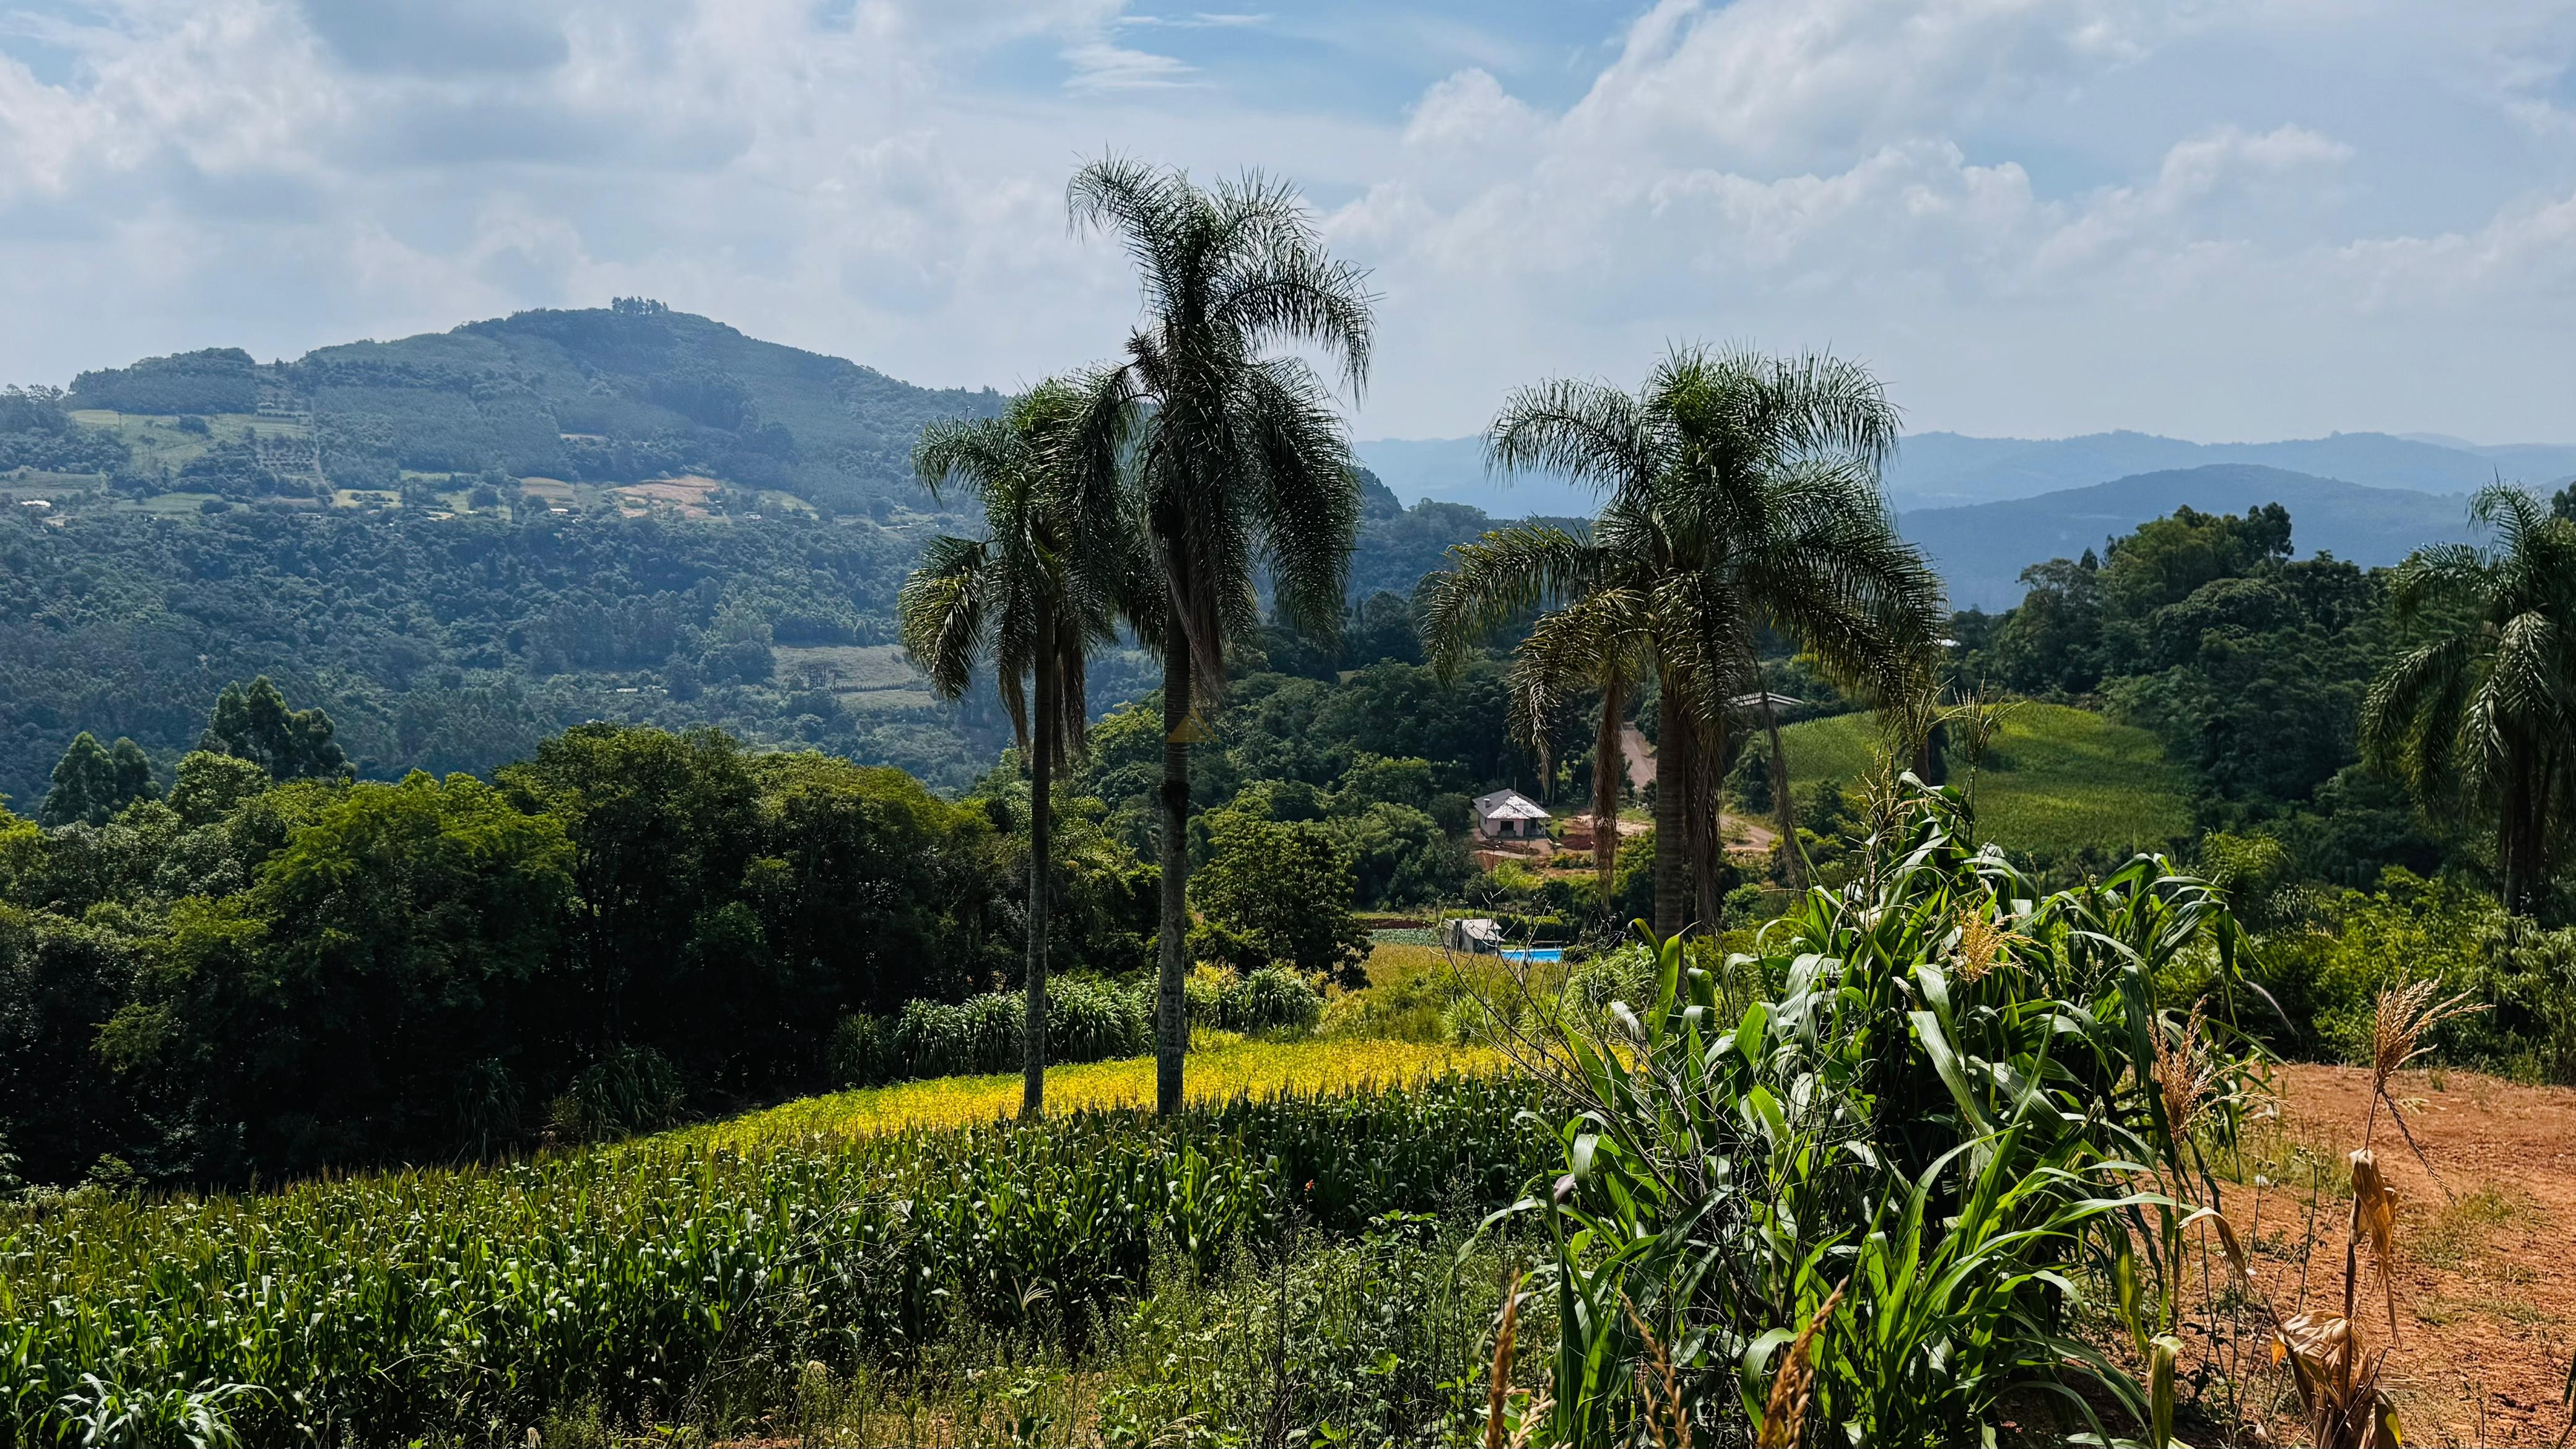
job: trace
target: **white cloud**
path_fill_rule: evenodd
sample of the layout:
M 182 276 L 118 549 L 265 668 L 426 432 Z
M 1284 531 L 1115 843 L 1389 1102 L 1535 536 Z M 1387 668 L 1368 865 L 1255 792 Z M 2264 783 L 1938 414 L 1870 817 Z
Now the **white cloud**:
M 1406 146 L 1485 149 L 1522 145 L 1537 136 L 1541 119 L 1531 107 L 1508 94 L 1494 76 L 1479 67 L 1455 73 L 1431 87 L 1413 108 L 1402 138 Z
M 1062 53 L 1075 72 L 1065 83 L 1070 90 L 1111 90 L 1174 86 L 1187 83 L 1195 68 L 1174 57 L 1095 41 L 1069 47 Z
M 97 0 L 74 20 L 0 24 L 0 378 L 42 380 L 175 347 L 237 341 L 265 353 L 637 292 L 926 382 L 1013 384 L 1112 348 L 1136 301 L 1116 248 L 1066 235 L 1061 186 L 1079 160 L 1113 147 L 1209 173 L 1257 164 L 1307 182 L 1337 248 L 1370 268 L 1387 307 L 1364 432 L 1418 435 L 1471 430 L 1508 386 L 1554 372 L 1632 378 L 1671 337 L 1837 346 L 1883 365 L 1922 424 L 2053 432 L 2122 424 L 2221 437 L 2393 425 L 2492 435 L 2555 433 L 2576 369 L 2558 341 L 2576 317 L 2576 128 L 2560 116 L 2576 29 L 2564 7 L 2466 0 L 2437 19 L 2394 0 L 2180 5 L 2120 0 L 1667 0 L 1579 55 L 1588 81 L 1548 88 L 1569 51 L 1521 39 L 1434 42 L 1454 21 L 1373 11 L 1344 29 L 1450 57 L 1371 101 L 1265 88 L 1270 61 L 1334 28 L 1240 11 L 1129 16 L 1118 0 L 862 0 L 824 17 L 802 0 L 437 0 L 476 33 L 440 35 L 340 5 L 323 26 L 286 0 Z M 1394 66 L 1380 40 L 1357 40 L 1347 70 Z M 12 59 L 13 35 L 67 62 Z

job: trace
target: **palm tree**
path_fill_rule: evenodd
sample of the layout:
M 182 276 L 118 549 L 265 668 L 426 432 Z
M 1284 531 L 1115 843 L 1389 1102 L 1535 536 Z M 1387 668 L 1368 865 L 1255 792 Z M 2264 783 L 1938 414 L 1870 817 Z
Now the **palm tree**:
M 1147 569 L 1121 610 L 1164 664 L 1165 770 L 1162 788 L 1157 1107 L 1166 1114 L 1180 1107 L 1185 1034 L 1188 743 L 1205 735 L 1196 708 L 1222 694 L 1228 645 L 1258 628 L 1255 576 L 1266 575 L 1283 621 L 1328 637 L 1338 631 L 1360 500 L 1346 434 L 1325 382 L 1303 360 L 1271 349 L 1308 348 L 1333 361 L 1354 396 L 1364 384 L 1372 343 L 1371 301 L 1361 272 L 1328 257 L 1295 190 L 1255 174 L 1203 190 L 1182 174 L 1114 157 L 1083 166 L 1069 185 L 1069 217 L 1078 231 L 1107 231 L 1122 239 L 1141 276 L 1145 310 L 1120 359 L 1087 375 L 1069 452 L 1085 477 L 1128 476 L 1134 531 L 1144 541 Z
M 1539 619 L 1517 650 L 1507 686 L 1513 733 L 1542 760 L 1542 777 L 1549 775 L 1550 726 L 1577 696 L 1594 692 L 1601 696 L 1592 763 L 1595 870 L 1603 909 L 1611 909 L 1615 877 L 1620 786 L 1625 774 L 1621 736 L 1627 707 L 1652 664 L 1646 631 L 1630 597 L 1613 590 L 1570 600 L 1564 607 Z
M 1085 742 L 1087 650 L 1109 639 L 1122 545 L 1116 497 L 1086 490 L 1055 448 L 1080 402 L 1070 386 L 1050 379 L 1016 401 L 1001 419 L 939 421 L 925 428 L 914 453 L 915 472 L 935 496 L 952 484 L 983 502 L 985 537 L 935 539 L 898 595 L 904 647 L 943 698 L 961 697 L 977 661 L 988 658 L 1031 776 L 1023 1116 L 1034 1118 L 1043 1112 L 1053 772 Z
M 2556 515 L 2535 495 L 2517 487 L 2495 483 L 2473 497 L 2469 516 L 2497 531 L 2491 551 L 2450 543 L 2419 551 L 2398 568 L 2392 591 L 2392 612 L 2402 626 L 2427 626 L 2434 637 L 2404 654 L 2375 681 L 2364 703 L 2361 741 L 2367 756 L 2404 777 L 2421 805 L 2461 802 L 2494 815 L 2502 900 L 2514 912 L 2529 912 L 2550 880 L 2576 807 L 2576 520 Z
M 1862 368 L 1827 357 L 1776 358 L 1689 348 L 1668 355 L 1635 396 L 1596 383 L 1556 381 L 1511 397 L 1487 436 L 1489 462 L 1506 471 L 1541 468 L 1573 475 L 1605 490 L 1605 506 L 1586 534 L 1522 524 L 1453 550 L 1454 568 L 1436 578 L 1425 611 L 1425 636 L 1434 658 L 1453 668 L 1476 639 L 1527 608 L 1557 606 L 1583 616 L 1626 619 L 1622 647 L 1650 660 L 1660 695 L 1656 795 L 1655 927 L 1668 935 L 1684 926 L 1685 894 L 1695 883 L 1702 917 L 1711 916 L 1720 853 L 1716 802 L 1732 695 L 1758 677 L 1755 629 L 1764 623 L 1795 639 L 1839 681 L 1876 689 L 1907 676 L 1930 647 L 1942 599 L 1938 580 L 1918 553 L 1893 534 L 1876 474 L 1894 444 L 1899 423 L 1879 384 Z

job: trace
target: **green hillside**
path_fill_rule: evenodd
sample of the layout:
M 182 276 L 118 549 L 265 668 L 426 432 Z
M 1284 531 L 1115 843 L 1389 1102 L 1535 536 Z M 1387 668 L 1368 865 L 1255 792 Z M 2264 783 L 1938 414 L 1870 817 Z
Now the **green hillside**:
M 2193 831 L 2184 782 L 2154 735 L 2082 709 L 2024 702 L 2009 716 L 1978 777 L 1976 800 L 1980 833 L 2010 850 L 2055 857 L 2091 850 L 2123 855 L 2135 850 L 2161 848 Z M 1855 783 L 1869 773 L 1875 736 L 1871 715 L 1853 714 L 1792 724 L 1782 731 L 1794 789 L 1827 777 Z M 1966 785 L 1965 763 L 1953 754 L 1952 783 Z
M 104 480 L 132 504 L 169 496 L 316 507 L 390 505 L 462 511 L 477 486 L 490 485 L 502 503 L 595 512 L 747 513 L 804 507 L 878 514 L 920 496 L 910 479 L 909 450 L 923 423 L 938 417 L 993 414 L 1003 401 L 997 392 L 919 388 L 842 359 L 757 340 L 722 324 L 638 298 L 605 309 L 532 311 L 407 338 L 322 347 L 295 361 L 262 365 L 240 349 L 211 349 L 81 374 L 59 401 L 79 432 L 0 415 L 0 457 L 0 469 L 29 468 L 54 492 Z M 680 487 L 620 492 L 667 479 Z

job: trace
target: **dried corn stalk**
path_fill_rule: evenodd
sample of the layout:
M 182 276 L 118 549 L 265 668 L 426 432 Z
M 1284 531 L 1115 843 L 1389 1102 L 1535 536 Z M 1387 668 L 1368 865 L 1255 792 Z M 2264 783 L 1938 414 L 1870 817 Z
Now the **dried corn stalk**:
M 2275 1335 L 2274 1358 L 2289 1364 L 2315 1449 L 2400 1449 L 2402 1438 L 2395 1408 L 2379 1384 L 2386 1350 L 2362 1353 L 2349 1316 L 2301 1314 L 2284 1320 L 2252 1275 L 2245 1250 L 2225 1217 L 2209 1214 L 2233 1270 L 2251 1298 L 2271 1322 Z M 2350 1301 L 2353 1264 L 2348 1253 L 2346 1302 Z
M 2377 1167 L 2374 1154 L 2367 1148 L 2353 1150 L 2348 1159 L 2353 1192 L 2353 1201 L 2347 1244 L 2345 1313 L 2348 1318 L 2354 1311 L 2353 1297 L 2358 1268 L 2354 1258 L 2360 1241 L 2368 1240 L 2383 1281 L 2392 1346 L 2399 1338 L 2394 1307 L 2394 1228 L 2397 1199 L 2396 1191 Z

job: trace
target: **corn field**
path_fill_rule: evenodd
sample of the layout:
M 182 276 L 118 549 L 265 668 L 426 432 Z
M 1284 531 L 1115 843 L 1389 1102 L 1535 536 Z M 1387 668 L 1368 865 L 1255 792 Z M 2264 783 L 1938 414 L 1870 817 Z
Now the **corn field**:
M 1158 1252 L 1201 1270 L 1299 1231 L 1348 1235 L 1389 1210 L 1500 1206 L 1548 1159 L 1552 1141 L 1521 1115 L 1540 1103 L 1534 1085 L 1502 1077 L 1447 1077 L 1410 1090 L 1243 1098 L 1160 1123 L 1125 1111 L 754 1150 L 650 1142 L 487 1169 L 419 1171 L 313 1183 L 262 1196 L 158 1201 L 87 1197 L 0 1215 L 0 1442 L 395 1443 L 425 1439 L 502 1440 L 563 1405 L 592 1404 L 625 1423 L 698 1422 L 726 1402 L 756 1403 L 789 1394 L 807 1365 L 892 1372 L 947 1332 L 1003 1328 L 1077 1342 L 1143 1282 Z

